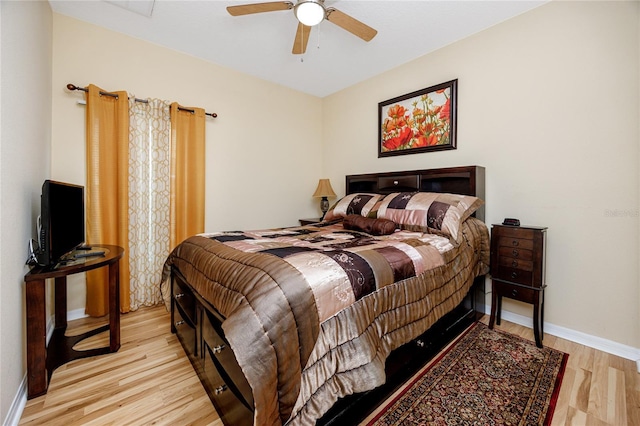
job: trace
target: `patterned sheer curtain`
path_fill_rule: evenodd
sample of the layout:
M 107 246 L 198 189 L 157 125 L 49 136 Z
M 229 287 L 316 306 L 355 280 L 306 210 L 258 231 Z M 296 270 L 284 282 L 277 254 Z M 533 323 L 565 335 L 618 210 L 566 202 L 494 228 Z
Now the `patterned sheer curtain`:
M 162 302 L 157 277 L 169 252 L 170 235 L 171 131 L 170 103 L 156 99 L 149 99 L 147 103 L 135 101 L 135 96 L 129 95 L 129 213 L 129 254 L 131 311 L 143 306 L 153 306 Z

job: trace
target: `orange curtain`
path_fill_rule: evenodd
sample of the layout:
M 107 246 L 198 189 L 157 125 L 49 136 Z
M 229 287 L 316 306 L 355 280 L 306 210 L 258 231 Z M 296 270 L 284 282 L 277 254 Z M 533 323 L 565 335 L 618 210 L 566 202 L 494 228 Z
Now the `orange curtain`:
M 128 150 L 129 131 L 128 94 L 123 91 L 115 92 L 117 97 L 100 94 L 100 88 L 90 84 L 86 97 L 86 150 L 87 172 L 86 199 L 87 221 L 87 242 L 92 245 L 106 244 L 124 247 L 124 256 L 120 262 L 120 294 L 121 312 L 128 312 L 130 307 L 128 240 Z M 87 272 L 86 280 L 87 292 L 86 313 L 91 316 L 105 316 L 108 312 L 108 267 Z
M 195 234 L 204 232 L 205 170 L 205 111 L 200 108 L 182 108 L 176 103 L 171 103 L 171 179 L 170 250 L 187 238 Z

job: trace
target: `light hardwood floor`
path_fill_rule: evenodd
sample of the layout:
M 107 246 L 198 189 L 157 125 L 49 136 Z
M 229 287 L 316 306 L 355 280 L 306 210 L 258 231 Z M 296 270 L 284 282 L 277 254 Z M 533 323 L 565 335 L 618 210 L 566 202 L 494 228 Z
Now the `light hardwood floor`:
M 181 346 L 169 329 L 170 316 L 163 307 L 141 309 L 122 316 L 121 331 L 122 347 L 117 353 L 74 361 L 60 367 L 55 371 L 47 394 L 28 401 L 21 418 L 20 425 L 182 425 L 222 425 Z M 558 338 L 547 334 L 542 343 L 570 354 L 555 412 L 552 425 L 640 425 L 640 378 L 634 362 Z M 498 328 L 533 340 L 533 332 L 529 329 L 504 321 Z M 69 329 L 78 333 L 95 324 L 95 320 L 82 319 L 70 323 Z M 106 334 L 82 344 L 85 346 L 106 344 L 107 339 Z M 486 316 L 482 322 L 489 323 Z
M 152 308 L 145 308 L 121 316 L 121 349 L 116 353 L 73 361 L 60 367 L 54 371 L 47 394 L 28 401 L 19 424 L 24 425 L 167 425 L 208 424 L 223 426 L 221 422 L 175 335 L 170 333 L 170 316 L 164 306 Z M 69 323 L 68 334 L 78 334 L 95 325 L 96 321 L 81 319 Z M 90 338 L 75 347 L 81 349 L 93 345 L 97 346 L 108 345 L 108 332 L 97 338 Z

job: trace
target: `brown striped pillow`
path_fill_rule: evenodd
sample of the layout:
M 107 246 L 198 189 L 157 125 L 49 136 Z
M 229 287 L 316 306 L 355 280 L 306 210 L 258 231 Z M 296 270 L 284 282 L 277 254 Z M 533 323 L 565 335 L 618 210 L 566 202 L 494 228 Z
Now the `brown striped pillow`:
M 350 214 L 356 214 L 367 217 L 375 211 L 375 206 L 384 196 L 379 194 L 369 193 L 353 193 L 345 196 L 338 201 L 329 209 L 325 215 L 324 220 L 332 220 L 345 217 Z
M 406 230 L 441 234 L 458 240 L 459 232 L 462 223 L 476 210 L 483 204 L 482 200 L 476 197 L 463 195 L 444 193 L 414 192 L 408 193 L 393 193 L 386 196 L 381 202 L 378 209 L 377 217 L 391 220 L 397 224 L 399 228 Z

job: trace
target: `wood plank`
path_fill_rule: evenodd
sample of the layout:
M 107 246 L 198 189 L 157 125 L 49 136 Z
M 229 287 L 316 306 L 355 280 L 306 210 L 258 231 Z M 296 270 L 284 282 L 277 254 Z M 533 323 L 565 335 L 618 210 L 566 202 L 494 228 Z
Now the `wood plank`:
M 609 374 L 608 357 L 606 353 L 597 351 L 594 355 L 591 383 L 591 388 L 589 394 L 589 401 L 587 413 L 597 419 L 603 421 L 607 421 L 608 391 L 608 378 Z

